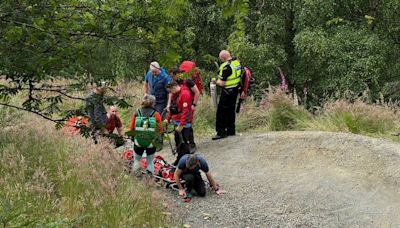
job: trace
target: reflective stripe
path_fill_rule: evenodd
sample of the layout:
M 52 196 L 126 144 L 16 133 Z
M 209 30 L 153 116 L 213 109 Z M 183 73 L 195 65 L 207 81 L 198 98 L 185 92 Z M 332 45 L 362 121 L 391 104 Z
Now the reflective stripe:
M 153 132 L 156 130 L 153 128 L 147 128 L 139 127 L 135 127 L 136 130 L 141 131 Z
M 224 87 L 228 89 L 229 88 L 233 88 L 238 86 L 240 82 L 241 70 L 241 66 L 239 61 L 237 60 L 233 60 L 235 61 L 229 62 L 229 61 L 222 64 L 221 64 L 220 68 L 219 79 L 222 79 L 222 72 L 225 66 L 229 64 L 232 70 L 232 74 L 229 76 L 225 82 L 225 86 Z

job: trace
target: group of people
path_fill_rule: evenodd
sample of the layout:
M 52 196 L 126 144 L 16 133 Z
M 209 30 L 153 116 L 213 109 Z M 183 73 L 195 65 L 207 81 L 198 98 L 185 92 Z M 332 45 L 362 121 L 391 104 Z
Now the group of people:
M 205 185 L 200 173 L 200 169 L 204 172 L 211 186 L 218 195 L 226 192 L 221 190 L 211 174 L 206 160 L 201 155 L 195 154 L 196 148 L 192 125 L 193 117 L 202 89 L 201 78 L 194 62 L 185 60 L 178 68 L 172 69 L 168 72 L 157 62 L 152 62 L 144 79 L 144 97 L 140 108 L 132 116 L 128 132 L 133 132 L 134 144 L 134 160 L 133 171 L 139 169 L 140 160 L 145 152 L 148 166 L 147 170 L 150 175 L 154 172 L 153 158 L 163 133 L 163 121 L 167 124 L 173 123 L 174 127 L 175 142 L 178 155 L 174 163 L 177 168 L 175 172 L 175 179 L 179 188 L 179 194 L 187 201 L 191 201 L 193 189 L 200 197 L 205 195 Z M 216 140 L 235 135 L 235 109 L 239 88 L 241 73 L 241 65 L 239 61 L 233 58 L 227 50 L 220 51 L 219 57 L 222 62 L 216 84 L 222 88 L 216 116 L 216 135 L 211 139 Z M 123 136 L 122 123 L 117 114 L 117 108 L 112 105 L 107 113 L 102 100 L 106 87 L 104 83 L 100 83 L 86 100 L 90 124 L 94 140 L 98 134 L 112 134 L 116 127 L 118 136 Z M 185 180 L 186 192 L 180 183 L 180 178 Z

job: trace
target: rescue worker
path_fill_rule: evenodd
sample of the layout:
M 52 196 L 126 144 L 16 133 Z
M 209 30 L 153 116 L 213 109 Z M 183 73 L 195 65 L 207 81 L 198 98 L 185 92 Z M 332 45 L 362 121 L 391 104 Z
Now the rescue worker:
M 174 174 L 174 178 L 179 189 L 179 195 L 183 197 L 185 202 L 190 202 L 193 196 L 191 191 L 194 190 L 198 196 L 203 197 L 206 195 L 205 183 L 201 176 L 200 170 L 204 172 L 211 186 L 218 196 L 227 192 L 222 190 L 219 185 L 215 180 L 210 172 L 208 164 L 204 158 L 200 155 L 196 154 L 187 154 L 182 157 L 179 161 L 176 169 Z M 180 182 L 180 178 L 185 179 L 185 183 L 186 191 L 183 187 Z
M 171 109 L 165 121 L 168 124 L 172 119 L 175 127 L 174 136 L 178 155 L 174 165 L 176 165 L 181 157 L 185 154 L 190 153 L 189 139 L 192 128 L 192 112 L 193 114 L 192 105 L 192 97 L 189 90 L 185 89 L 175 81 L 171 81 L 167 86 L 168 90 L 172 93 L 174 98 L 171 102 Z
M 168 91 L 166 90 L 166 86 L 170 80 L 170 78 L 166 72 L 164 68 L 160 67 L 159 63 L 157 62 L 152 62 L 150 65 L 150 69 L 145 76 L 144 83 L 144 93 L 145 97 L 148 94 L 155 96 L 156 99 L 155 104 L 155 110 L 161 114 L 163 112 L 167 105 L 168 99 Z
M 235 110 L 236 102 L 238 94 L 238 88 L 240 83 L 241 69 L 241 65 L 239 61 L 232 58 L 231 54 L 226 50 L 222 50 L 219 55 L 220 60 L 223 62 L 220 66 L 219 75 L 218 79 L 215 83 L 222 88 L 220 98 L 217 109 L 216 118 L 216 130 L 217 134 L 211 139 L 216 140 L 224 138 L 228 136 L 232 136 L 236 134 L 235 125 Z
M 190 61 L 185 61 L 180 65 L 179 69 L 171 69 L 170 74 L 171 78 L 179 84 L 183 89 L 187 89 L 190 91 L 192 98 L 192 111 L 193 111 L 192 115 L 194 116 L 194 112 L 197 105 L 201 93 L 199 87 L 201 88 L 201 78 L 194 62 Z M 191 128 L 189 136 L 190 151 L 193 153 L 196 151 L 196 145 L 194 141 L 194 135 L 193 128 Z M 171 101 L 173 98 L 173 94 L 170 93 L 167 107 L 167 111 L 170 112 Z M 197 78 L 198 82 L 197 82 L 191 78 L 195 76 Z

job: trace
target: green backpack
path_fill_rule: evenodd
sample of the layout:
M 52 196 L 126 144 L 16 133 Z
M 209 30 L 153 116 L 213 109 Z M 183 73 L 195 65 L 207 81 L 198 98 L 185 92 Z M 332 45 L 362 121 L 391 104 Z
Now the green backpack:
M 154 109 L 148 117 L 146 114 L 142 113 L 141 109 L 139 109 L 135 114 L 135 136 L 134 141 L 137 146 L 144 148 L 150 148 L 154 147 L 153 143 L 158 136 L 158 129 L 155 116 L 156 111 Z

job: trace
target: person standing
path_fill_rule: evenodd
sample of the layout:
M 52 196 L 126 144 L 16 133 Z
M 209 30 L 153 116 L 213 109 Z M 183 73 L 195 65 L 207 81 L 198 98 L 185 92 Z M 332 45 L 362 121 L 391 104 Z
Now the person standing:
M 85 100 L 86 104 L 86 110 L 89 117 L 89 126 L 94 143 L 97 144 L 97 138 L 99 135 L 103 135 L 107 133 L 106 125 L 107 121 L 107 114 L 106 110 L 104 106 L 104 94 L 106 90 L 106 82 L 99 82 L 91 93 L 87 97 Z
M 140 167 L 140 160 L 142 157 L 144 152 L 146 152 L 147 170 L 149 174 L 154 174 L 154 165 L 153 161 L 154 155 L 156 151 L 157 138 L 163 133 L 162 120 L 160 114 L 154 109 L 155 101 L 155 97 L 152 95 L 146 95 L 143 99 L 141 106 L 132 116 L 130 125 L 129 130 L 134 132 L 134 160 L 133 167 L 132 171 L 137 171 Z
M 185 89 L 175 81 L 171 81 L 167 86 L 168 90 L 173 94 L 173 99 L 171 102 L 171 107 L 165 122 L 169 123 L 172 118 L 175 128 L 175 132 L 174 136 L 178 155 L 174 165 L 176 165 L 181 157 L 185 154 L 190 153 L 190 149 L 189 140 L 191 134 L 192 128 L 192 116 L 193 112 L 192 107 L 192 97 L 189 90 Z
M 160 67 L 159 63 L 157 62 L 152 62 L 150 65 L 150 69 L 145 76 L 144 83 L 144 95 L 145 95 L 149 94 L 154 96 L 156 100 L 155 103 L 155 107 L 154 105 L 155 110 L 161 114 L 162 114 L 167 105 L 168 99 L 168 92 L 166 88 L 166 86 L 170 80 L 170 78 L 166 72 L 164 68 Z
M 240 62 L 236 59 L 232 59 L 231 54 L 226 50 L 222 50 L 219 55 L 220 60 L 223 62 L 220 66 L 219 75 L 218 79 L 215 83 L 222 88 L 220 98 L 217 109 L 216 118 L 216 130 L 217 134 L 211 139 L 216 140 L 224 138 L 228 136 L 232 136 L 236 134 L 235 123 L 235 109 L 238 93 L 238 88 L 240 83 L 241 73 L 241 66 Z

